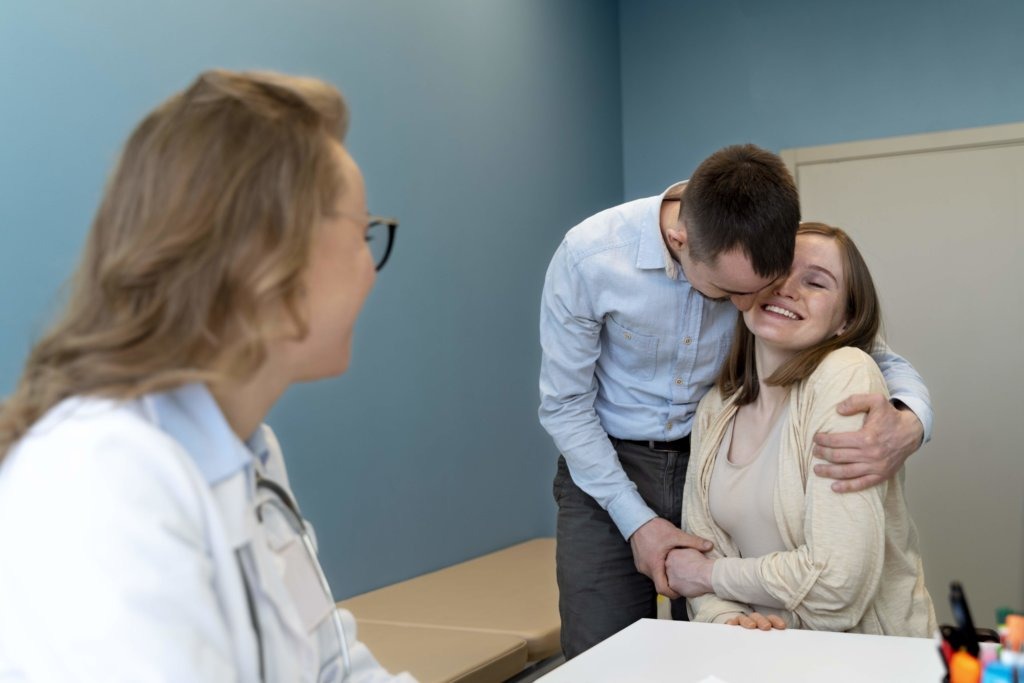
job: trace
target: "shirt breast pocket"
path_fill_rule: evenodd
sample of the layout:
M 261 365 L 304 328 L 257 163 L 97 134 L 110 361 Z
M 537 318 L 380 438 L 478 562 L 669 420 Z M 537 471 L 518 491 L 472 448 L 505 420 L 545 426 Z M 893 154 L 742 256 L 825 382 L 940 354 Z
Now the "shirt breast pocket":
M 612 367 L 624 372 L 633 378 L 648 381 L 654 378 L 657 365 L 658 336 L 642 334 L 629 329 L 608 316 L 605 323 L 605 347 L 603 351 Z

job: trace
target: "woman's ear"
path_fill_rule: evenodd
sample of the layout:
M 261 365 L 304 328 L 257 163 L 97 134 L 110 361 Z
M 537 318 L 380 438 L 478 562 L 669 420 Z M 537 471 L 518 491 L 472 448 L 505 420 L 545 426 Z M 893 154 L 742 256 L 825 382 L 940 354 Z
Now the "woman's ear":
M 844 320 L 837 330 L 833 336 L 839 336 L 843 334 L 848 327 L 849 319 L 844 319 Z

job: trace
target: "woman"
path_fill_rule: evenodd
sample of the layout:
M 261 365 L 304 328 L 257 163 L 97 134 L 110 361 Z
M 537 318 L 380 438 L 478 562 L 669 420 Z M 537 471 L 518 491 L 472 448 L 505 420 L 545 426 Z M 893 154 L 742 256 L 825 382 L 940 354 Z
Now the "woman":
M 738 324 L 732 352 L 715 388 L 702 400 L 695 418 L 692 455 L 684 491 L 683 518 L 688 532 L 712 540 L 716 548 L 705 556 L 694 550 L 674 550 L 667 562 L 672 587 L 688 597 L 692 619 L 764 629 L 787 627 L 929 637 L 936 625 L 932 603 L 925 587 L 916 531 L 905 504 L 903 470 L 892 480 L 858 493 L 834 493 L 828 480 L 813 474 L 812 438 L 816 433 L 859 430 L 864 415 L 840 416 L 835 406 L 851 394 L 887 392 L 881 373 L 869 354 L 880 328 L 880 310 L 871 276 L 856 246 L 842 230 L 818 223 L 803 223 L 798 232 L 792 272 L 762 292 Z
M 66 309 L 51 331 L 32 349 L 17 390 L 0 408 L 0 676 L 6 680 L 356 681 L 411 680 L 389 676 L 357 640 L 351 615 L 337 610 L 318 564 L 311 534 L 294 506 L 279 446 L 262 419 L 290 384 L 341 374 L 348 366 L 355 319 L 376 278 L 368 231 L 380 222 L 367 215 L 362 175 L 342 144 L 348 112 L 339 92 L 321 81 L 272 74 L 210 71 L 149 114 L 130 136 L 98 209 Z

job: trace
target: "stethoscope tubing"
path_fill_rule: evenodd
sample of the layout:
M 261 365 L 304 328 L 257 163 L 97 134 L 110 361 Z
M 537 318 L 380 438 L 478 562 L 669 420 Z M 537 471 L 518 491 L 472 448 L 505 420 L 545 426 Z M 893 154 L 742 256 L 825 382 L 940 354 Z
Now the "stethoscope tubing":
M 292 530 L 300 539 L 313 566 L 322 590 L 332 605 L 331 617 L 340 648 L 343 668 L 342 681 L 348 678 L 351 667 L 351 660 L 344 625 L 340 614 L 334 603 L 334 598 L 327 579 L 318 559 L 318 555 L 306 526 L 305 521 L 294 498 L 279 484 L 263 476 L 257 471 L 255 475 L 255 483 L 258 495 L 260 488 L 267 491 L 275 497 L 266 501 L 281 511 Z M 261 680 L 265 680 L 264 649 L 262 641 L 262 633 L 259 628 L 248 580 L 240 563 L 244 582 L 259 646 L 260 668 Z M 259 504 L 257 504 L 257 519 L 262 524 L 262 516 L 259 512 Z

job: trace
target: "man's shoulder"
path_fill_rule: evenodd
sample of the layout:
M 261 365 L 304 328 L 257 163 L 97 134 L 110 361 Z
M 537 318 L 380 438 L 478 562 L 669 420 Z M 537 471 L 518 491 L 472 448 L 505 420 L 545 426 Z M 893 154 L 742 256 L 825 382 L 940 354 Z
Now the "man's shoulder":
M 564 242 L 573 259 L 577 263 L 597 254 L 634 245 L 639 241 L 643 229 L 652 214 L 657 217 L 658 196 L 635 200 L 608 208 L 585 219 L 567 232 Z

